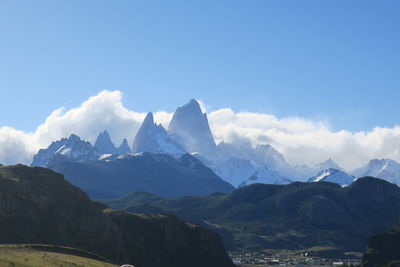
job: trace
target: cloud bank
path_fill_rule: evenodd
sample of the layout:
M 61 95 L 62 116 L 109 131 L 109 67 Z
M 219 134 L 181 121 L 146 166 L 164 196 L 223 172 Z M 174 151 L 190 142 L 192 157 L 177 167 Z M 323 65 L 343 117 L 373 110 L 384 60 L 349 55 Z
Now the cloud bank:
M 303 118 L 279 118 L 273 115 L 247 112 L 236 112 L 231 109 L 227 108 L 213 111 L 208 113 L 210 125 L 217 143 L 222 141 L 229 142 L 238 142 L 242 140 L 250 140 L 253 145 L 262 144 L 270 144 L 283 154 L 288 162 L 295 165 L 307 164 L 312 165 L 331 158 L 346 169 L 355 168 L 367 163 L 371 158 L 390 158 L 400 161 L 400 125 L 393 128 L 385 128 L 377 127 L 367 132 L 332 131 L 326 122 L 308 120 Z M 68 110 L 61 108 L 53 111 L 45 121 L 32 133 L 27 133 L 8 127 L 0 127 L 0 164 L 12 164 L 19 163 L 30 164 L 33 156 L 40 148 L 45 148 L 53 141 L 74 133 L 89 141 L 93 142 L 101 130 L 108 130 L 116 146 L 126 137 L 131 145 L 135 135 L 146 114 L 129 110 L 122 105 L 123 94 L 119 91 L 102 91 L 97 95 L 90 98 L 82 103 L 79 107 Z M 155 120 L 167 127 L 172 117 L 172 113 L 160 111 L 154 113 Z M 205 110 L 206 105 L 201 101 L 202 109 Z

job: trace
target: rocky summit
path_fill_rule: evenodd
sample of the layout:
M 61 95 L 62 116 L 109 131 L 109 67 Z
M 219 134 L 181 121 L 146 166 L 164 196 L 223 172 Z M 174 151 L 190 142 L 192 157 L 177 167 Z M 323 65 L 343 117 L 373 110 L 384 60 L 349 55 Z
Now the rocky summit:
M 136 135 L 133 145 L 132 151 L 136 153 L 141 152 L 159 153 L 180 154 L 184 154 L 185 150 L 174 140 L 170 136 L 161 124 L 157 125 L 154 120 L 152 112 L 148 113 L 143 122 Z
M 193 99 L 190 102 L 178 108 L 175 112 L 168 128 L 168 132 L 189 152 L 197 152 L 203 154 L 210 154 L 214 153 L 216 146 L 208 121 L 206 113 L 202 113 L 199 103 Z
M 112 154 L 116 153 L 116 149 L 115 146 L 111 140 L 109 133 L 106 131 L 102 131 L 98 136 L 95 142 L 94 146 L 96 147 L 100 154 Z
M 78 136 L 74 134 L 70 134 L 69 138 L 62 138 L 61 140 L 52 142 L 50 146 L 46 149 L 40 149 L 38 153 L 33 157 L 33 161 L 31 165 L 34 166 L 46 167 L 55 162 L 58 162 L 66 160 L 73 160 L 77 161 L 85 159 L 96 159 L 99 154 L 98 148 L 92 146 L 91 143 L 83 140 Z

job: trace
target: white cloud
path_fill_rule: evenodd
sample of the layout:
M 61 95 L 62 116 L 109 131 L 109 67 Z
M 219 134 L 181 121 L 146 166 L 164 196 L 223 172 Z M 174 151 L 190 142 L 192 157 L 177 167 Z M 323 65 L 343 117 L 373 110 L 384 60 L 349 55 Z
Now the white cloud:
M 48 144 L 52 141 L 69 135 L 73 133 L 78 135 L 92 142 L 94 142 L 99 132 L 103 130 L 107 130 L 117 144 L 121 142 L 124 137 L 131 141 L 146 114 L 128 110 L 121 104 L 122 94 L 120 91 L 102 91 L 97 95 L 90 98 L 84 102 L 77 108 L 66 111 L 62 108 L 55 111 L 48 117 L 44 123 L 36 129 L 35 136 L 40 144 Z
M 299 165 L 305 164 L 312 165 L 331 158 L 346 169 L 352 169 L 363 165 L 373 158 L 384 158 L 388 157 L 396 160 L 400 160 L 400 126 L 392 128 L 383 128 L 377 127 L 367 132 L 360 132 L 352 133 L 345 130 L 337 131 L 333 131 L 329 129 L 327 122 L 316 122 L 300 118 L 286 118 L 280 119 L 272 115 L 246 112 L 240 112 L 236 113 L 230 109 L 220 109 L 209 114 L 209 120 L 215 137 L 217 141 L 235 142 L 238 137 L 242 138 L 244 137 L 250 139 L 253 145 L 260 144 L 270 144 L 283 154 L 288 162 L 292 164 Z
M 253 145 L 260 144 L 270 144 L 283 154 L 290 164 L 307 164 L 312 165 L 320 162 L 330 157 L 345 168 L 357 167 L 366 163 L 369 159 L 388 157 L 400 161 L 400 126 L 392 128 L 382 128 L 378 127 L 366 132 L 332 131 L 329 127 L 327 122 L 313 121 L 302 118 L 279 118 L 273 115 L 247 112 L 235 112 L 230 109 L 220 109 L 209 113 L 209 121 L 217 142 L 223 141 L 230 142 L 241 139 L 249 139 Z M 126 137 L 131 143 L 146 114 L 129 110 L 122 105 L 122 93 L 118 91 L 102 91 L 97 95 L 90 98 L 76 108 L 68 110 L 61 108 L 56 110 L 32 133 L 27 133 L 8 127 L 0 127 L 0 163 L 7 164 L 22 163 L 29 164 L 33 156 L 39 148 L 47 147 L 53 141 L 74 133 L 89 141 L 93 142 L 100 131 L 108 130 L 113 140 L 117 145 Z M 167 127 L 172 117 L 171 113 L 160 111 L 154 113 L 155 120 Z M 204 111 L 206 106 L 203 102 L 199 102 Z
M 101 130 L 108 130 L 114 142 L 118 145 L 126 137 L 131 143 L 141 123 L 146 114 L 128 110 L 121 104 L 122 93 L 119 91 L 102 91 L 97 95 L 90 98 L 84 102 L 78 107 L 73 109 L 67 110 L 63 108 L 58 109 L 51 113 L 44 123 L 38 127 L 34 133 L 24 133 L 8 127 L 0 128 L 0 162 L 4 164 L 23 163 L 29 164 L 33 156 L 39 148 L 47 147 L 53 141 L 68 136 L 73 133 L 93 143 Z M 166 116 L 161 113 L 155 116 L 162 118 Z
M 39 147 L 37 143 L 32 134 L 21 132 L 9 127 L 0 127 L 0 163 L 5 164 L 27 163 L 30 162 L 32 155 L 36 152 Z

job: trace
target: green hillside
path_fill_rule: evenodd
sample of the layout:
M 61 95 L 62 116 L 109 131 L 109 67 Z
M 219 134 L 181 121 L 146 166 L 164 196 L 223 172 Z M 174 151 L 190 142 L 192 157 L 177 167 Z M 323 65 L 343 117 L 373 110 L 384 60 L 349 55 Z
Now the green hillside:
M 204 197 L 188 197 L 150 201 L 146 203 L 139 202 L 126 209 L 138 213 L 173 214 L 187 221 L 209 227 L 217 231 L 224 237 L 225 245 L 231 250 L 249 249 L 253 250 L 278 249 L 305 249 L 316 246 L 326 246 L 335 247 L 348 251 L 362 251 L 368 237 L 392 226 L 400 217 L 400 188 L 383 180 L 369 177 L 359 179 L 348 187 L 343 188 L 336 184 L 326 182 L 312 183 L 305 183 L 297 182 L 287 185 L 276 185 L 256 184 L 241 188 L 229 194 L 215 194 Z M 125 203 L 131 204 L 134 198 L 131 194 Z M 117 204 L 123 207 L 123 200 L 119 199 Z
M 36 267 L 55 267 L 59 266 L 68 267 L 114 267 L 119 266 L 107 262 L 101 259 L 101 257 L 95 255 L 84 251 L 71 248 L 45 245 L 0 245 L 0 266 Z

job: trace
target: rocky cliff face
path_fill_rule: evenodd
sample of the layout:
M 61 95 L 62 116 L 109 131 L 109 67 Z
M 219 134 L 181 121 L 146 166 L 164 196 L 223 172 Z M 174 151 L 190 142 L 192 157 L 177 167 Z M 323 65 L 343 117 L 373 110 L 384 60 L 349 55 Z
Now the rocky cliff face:
M 193 99 L 188 103 L 178 108 L 175 112 L 168 128 L 168 131 L 174 139 L 184 147 L 187 152 L 198 152 L 207 155 L 215 153 L 216 145 L 208 123 L 207 114 L 202 112 L 199 103 Z
M 0 167 L 0 239 L 2 243 L 37 243 L 59 245 L 79 248 L 96 253 L 117 263 L 132 263 L 136 266 L 145 267 L 174 267 L 201 266 L 230 267 L 234 266 L 226 254 L 218 235 L 210 231 L 196 226 L 190 225 L 171 216 L 147 216 L 121 212 L 103 211 L 103 206 L 91 202 L 84 192 L 64 180 L 62 175 L 48 169 L 15 165 L 17 166 Z
M 0 237 L 2 243 L 36 243 L 62 245 L 80 248 L 98 253 L 108 258 L 117 259 L 121 257 L 122 246 L 119 237 L 118 229 L 110 221 L 87 197 L 80 189 L 66 182 L 62 175 L 47 169 L 41 168 L 28 167 L 21 165 L 7 167 L 0 167 Z
M 169 266 L 211 267 L 234 266 L 226 253 L 219 235 L 209 230 L 204 229 L 197 226 L 188 224 L 171 215 L 145 215 L 133 214 L 117 211 L 106 212 L 113 222 L 123 232 L 122 239 L 125 246 L 135 253 L 135 257 L 129 257 L 128 261 L 135 266 L 146 266 L 150 267 Z

